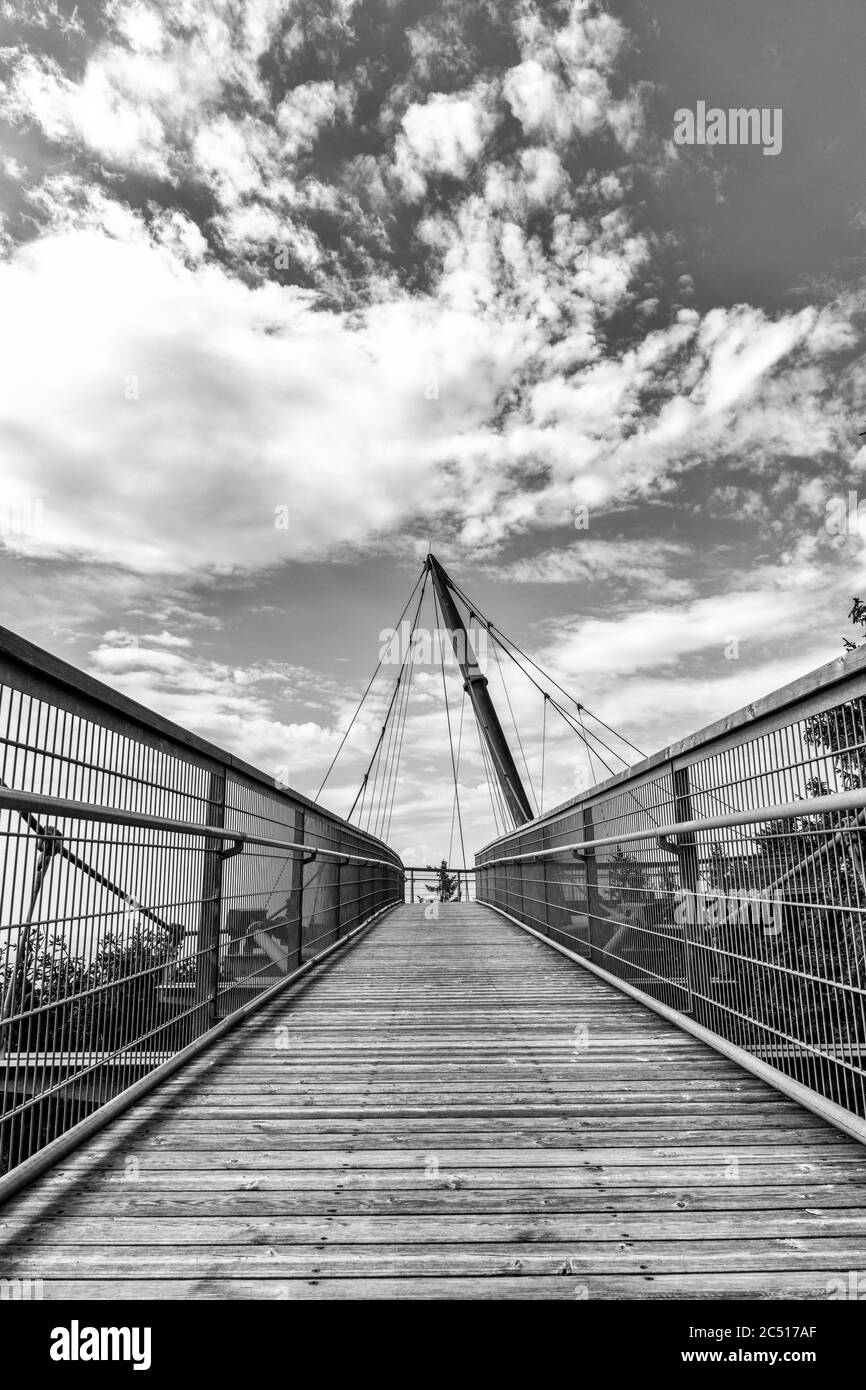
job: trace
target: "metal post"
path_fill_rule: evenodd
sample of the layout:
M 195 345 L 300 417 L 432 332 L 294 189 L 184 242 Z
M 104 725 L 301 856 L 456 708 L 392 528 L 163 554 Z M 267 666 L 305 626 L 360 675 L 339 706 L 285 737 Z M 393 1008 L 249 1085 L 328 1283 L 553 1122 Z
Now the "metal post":
M 342 870 L 345 865 L 350 863 L 350 859 L 345 858 L 336 861 L 337 875 L 336 904 L 335 916 L 336 924 L 336 933 L 337 939 L 339 941 L 342 927 Z
M 342 860 L 337 860 L 337 867 L 336 912 L 335 910 L 336 937 L 339 941 L 340 935 L 342 914 L 341 891 L 341 873 L 343 864 L 348 861 Z
M 199 1031 L 205 1032 L 216 1020 L 219 985 L 219 954 L 223 868 L 223 853 L 219 842 L 205 843 L 201 900 L 197 938 L 195 982 L 195 1003 L 203 1025 Z M 224 770 L 210 772 L 206 820 L 206 825 L 225 827 L 226 782 Z
M 548 861 L 545 857 L 542 861 L 542 889 L 545 908 L 546 934 L 550 936 L 552 905 L 550 899 L 550 886 Z M 542 827 L 542 849 L 549 848 L 550 832 L 548 827 Z
M 597 863 L 594 850 L 586 850 L 583 855 L 586 879 L 589 957 L 597 965 L 603 957 L 602 949 L 596 945 L 597 935 L 593 924 L 601 921 L 600 902 L 598 890 Z M 594 828 L 592 808 L 585 806 L 583 810 L 583 820 L 584 840 L 592 840 L 594 836 Z
M 296 853 L 291 856 L 290 886 L 287 904 L 288 930 L 290 930 L 293 918 L 297 923 L 296 965 L 300 967 L 302 955 L 303 893 L 303 856 Z M 305 840 L 305 812 L 300 808 L 295 809 L 293 837 L 296 843 L 303 844 Z M 287 942 L 287 958 L 291 955 L 289 938 Z
M 699 880 L 699 860 L 695 838 L 693 834 L 680 837 L 676 847 L 676 854 L 679 871 L 681 889 L 690 894 L 695 903 Z M 680 821 L 693 820 L 689 767 L 672 769 L 672 779 L 675 801 L 675 820 Z M 690 936 L 690 923 L 691 913 L 687 911 L 683 932 L 684 963 L 688 996 L 688 1005 L 684 1012 L 694 1012 L 694 981 L 692 947 Z
M 298 920 L 298 964 L 303 964 L 303 937 L 304 915 L 304 872 L 306 865 L 316 860 L 317 855 L 314 850 L 311 854 L 299 856 Z

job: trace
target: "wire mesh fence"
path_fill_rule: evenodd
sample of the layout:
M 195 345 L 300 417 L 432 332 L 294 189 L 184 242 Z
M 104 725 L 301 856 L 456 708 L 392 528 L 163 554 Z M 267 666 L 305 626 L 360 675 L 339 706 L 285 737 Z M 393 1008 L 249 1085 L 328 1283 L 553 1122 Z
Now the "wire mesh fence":
M 866 1116 L 866 660 L 858 651 L 709 730 L 619 775 L 530 826 L 489 844 L 476 858 L 479 896 L 593 963 L 857 1116 Z M 665 827 L 713 822 L 680 834 L 664 834 Z
M 10 1170 L 238 1010 L 277 985 L 390 903 L 403 901 L 403 866 L 385 845 L 256 772 L 0 629 L 0 1174 Z

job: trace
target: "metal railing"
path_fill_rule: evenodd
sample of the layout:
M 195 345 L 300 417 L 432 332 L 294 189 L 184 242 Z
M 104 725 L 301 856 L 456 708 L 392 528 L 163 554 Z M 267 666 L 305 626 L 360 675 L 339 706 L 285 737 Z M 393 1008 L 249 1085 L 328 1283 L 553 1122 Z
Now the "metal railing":
M 0 628 L 0 1174 L 15 1168 L 257 1002 L 388 906 L 403 900 L 403 866 L 388 846 L 251 768 Z
M 866 653 L 862 649 L 590 790 L 531 825 L 495 841 L 476 856 L 479 897 L 572 952 L 600 972 L 766 1066 L 805 1096 L 819 1098 L 858 1120 L 854 1132 L 866 1132 L 866 856 Z
M 437 868 L 414 865 L 404 865 L 405 883 L 405 903 L 410 904 L 428 903 L 435 899 L 438 891 Z M 448 866 L 448 872 L 455 885 L 451 902 L 466 902 L 474 900 L 476 870 L 473 868 Z

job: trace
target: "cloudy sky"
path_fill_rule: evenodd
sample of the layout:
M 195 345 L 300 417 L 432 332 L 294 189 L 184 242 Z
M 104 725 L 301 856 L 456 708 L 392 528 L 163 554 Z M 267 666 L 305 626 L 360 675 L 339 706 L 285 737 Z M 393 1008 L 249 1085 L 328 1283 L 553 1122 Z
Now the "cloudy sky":
M 315 792 L 430 544 L 477 603 L 568 688 L 649 752 L 838 655 L 851 598 L 866 582 L 861 538 L 827 532 L 827 505 L 852 491 L 864 494 L 866 287 L 866 9 L 861 0 L 574 0 L 564 4 L 273 0 L 5 0 L 0 6 L 0 314 L 0 622 L 310 794 Z M 431 664 L 416 669 L 390 837 L 415 862 L 448 853 L 453 801 L 441 675 Z M 698 103 L 782 109 L 783 152 L 770 159 L 757 147 L 675 146 L 674 111 Z M 380 680 L 322 799 L 345 814 L 373 746 L 389 690 Z M 466 728 L 460 775 L 467 854 L 494 829 L 477 740 Z M 568 730 L 550 725 L 545 774 L 548 807 L 587 783 L 593 770 Z M 540 792 L 541 700 L 519 679 L 510 692 L 536 792 Z M 451 672 L 449 695 L 456 728 L 463 694 Z M 512 717 L 490 673 L 507 732 Z

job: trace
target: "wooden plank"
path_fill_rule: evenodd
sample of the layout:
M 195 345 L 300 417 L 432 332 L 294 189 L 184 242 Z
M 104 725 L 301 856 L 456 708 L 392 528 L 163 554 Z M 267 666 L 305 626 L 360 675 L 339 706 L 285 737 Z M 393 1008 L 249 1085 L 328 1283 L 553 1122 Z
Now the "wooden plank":
M 248 1183 L 228 1174 L 223 1184 L 194 1183 L 188 1174 L 183 1181 L 166 1174 L 142 1181 L 132 1181 L 110 1192 L 110 1209 L 118 1215 L 135 1212 L 150 1216 L 187 1216 L 247 1213 L 254 1215 L 394 1215 L 401 1212 L 443 1216 L 453 1212 L 510 1215 L 601 1212 L 610 1213 L 639 1212 L 664 1219 L 673 1212 L 732 1212 L 741 1223 L 745 1212 L 759 1212 L 761 1227 L 776 1211 L 805 1211 L 817 1219 L 836 1209 L 865 1209 L 866 1195 L 838 1184 L 819 1187 L 730 1187 L 667 1188 L 647 1187 L 629 1188 L 488 1188 L 468 1194 L 461 1188 L 438 1182 L 423 1190 L 327 1191 L 320 1193 L 288 1190 L 279 1175 L 268 1175 Z M 56 1187 L 21 1199 L 17 1208 L 18 1219 L 28 1218 L 27 1232 L 35 1231 L 44 1216 L 73 1215 L 81 1211 L 103 1216 L 108 1206 L 104 1188 L 75 1188 L 69 1192 Z
M 683 1197 L 675 1190 L 648 1189 L 611 1191 L 554 1189 L 529 1192 L 525 1189 L 473 1192 L 470 1203 L 462 1190 L 437 1187 L 423 1192 L 345 1193 L 314 1194 L 259 1186 L 212 1191 L 164 1189 L 157 1185 L 131 1183 L 111 1193 L 111 1210 L 116 1218 L 213 1219 L 223 1227 L 225 1217 L 346 1218 L 393 1218 L 402 1216 L 468 1223 L 486 1217 L 513 1220 L 534 1216 L 543 1218 L 537 1229 L 552 1229 L 549 1223 L 573 1218 L 585 1221 L 592 1215 L 594 1231 L 605 1232 L 612 1221 L 620 1231 L 636 1220 L 642 1233 L 675 1239 L 684 1230 L 729 1237 L 748 1229 L 747 1211 L 758 1213 L 761 1234 L 788 1234 L 796 1230 L 834 1229 L 839 1216 L 857 1233 L 866 1217 L 866 1200 L 861 1193 L 859 1206 L 843 1206 L 845 1191 L 829 1188 L 800 1190 L 753 1188 L 728 1193 L 710 1190 Z M 52 1196 L 49 1202 L 35 1196 L 20 1207 L 20 1238 L 40 1235 L 37 1228 L 50 1207 L 54 1217 L 102 1217 L 106 1210 L 106 1191 L 89 1189 L 69 1196 Z
M 701 1148 L 726 1161 L 732 1153 L 746 1152 L 755 1157 L 772 1158 L 775 1153 L 794 1159 L 810 1157 L 817 1144 L 827 1158 L 850 1153 L 831 1133 L 809 1131 L 808 1138 L 793 1130 L 751 1129 L 747 1138 L 740 1130 L 703 1129 L 674 1132 L 594 1129 L 580 1132 L 517 1129 L 490 1133 L 474 1125 L 471 1130 L 456 1129 L 457 1121 L 450 1121 L 447 1129 L 425 1132 L 439 1150 L 486 1150 L 555 1149 L 567 1141 L 571 1153 L 593 1153 L 608 1146 L 618 1151 L 631 1150 L 651 1153 L 654 1147 L 669 1148 L 673 1145 L 698 1160 Z M 261 1152 L 276 1147 L 281 1151 L 311 1152 L 333 1150 L 348 1153 L 400 1150 L 429 1152 L 424 1131 L 379 1128 L 375 1130 L 338 1130 L 322 1124 L 315 1132 L 297 1133 L 294 1121 L 275 1122 L 262 1131 L 250 1126 L 249 1134 L 227 1134 L 209 1124 L 200 1128 L 179 1121 L 166 1130 L 145 1137 L 128 1130 L 129 1146 L 142 1157 L 154 1150 Z M 112 1143 L 93 1148 L 91 1156 L 116 1154 L 118 1135 Z
M 624 1217 L 619 1214 L 553 1214 L 525 1219 L 518 1213 L 496 1215 L 481 1213 L 314 1216 L 250 1215 L 232 1218 L 199 1212 L 185 1225 L 183 1247 L 176 1245 L 175 1219 L 157 1213 L 92 1216 L 80 1211 L 76 1241 L 65 1241 L 48 1233 L 38 1239 L 25 1239 L 27 1227 L 12 1233 L 6 1252 L 53 1252 L 58 1259 L 87 1254 L 92 1262 L 107 1245 L 159 1247 L 174 1251 L 191 1247 L 281 1246 L 288 1250 L 297 1245 L 351 1245 L 551 1243 L 562 1242 L 581 1248 L 609 1241 L 632 1250 L 657 1245 L 680 1245 L 680 1252 L 703 1258 L 709 1254 L 708 1240 L 724 1242 L 726 1258 L 733 1258 L 746 1248 L 741 1238 L 748 1230 L 748 1246 L 795 1237 L 803 1252 L 813 1252 L 831 1240 L 836 1254 L 840 1248 L 835 1238 L 861 1239 L 866 1231 L 866 1208 L 842 1209 L 818 1215 L 807 1211 L 774 1213 L 758 1231 L 754 1220 L 746 1227 L 735 1211 L 719 1214 L 670 1211 L 661 1216 L 643 1212 Z
M 804 1272 L 763 1270 L 733 1273 L 654 1275 L 593 1275 L 477 1277 L 349 1278 L 290 1279 L 275 1273 L 268 1278 L 218 1278 L 207 1276 L 194 1278 L 68 1279 L 46 1278 L 43 1296 L 49 1300 L 199 1300 L 353 1301 L 370 1300 L 581 1300 L 689 1300 L 710 1301 L 823 1300 L 839 1297 L 839 1273 L 834 1270 Z
M 442 1247 L 431 1243 L 281 1245 L 275 1238 L 259 1244 L 190 1244 L 182 1247 L 141 1244 L 82 1246 L 11 1247 L 5 1256 L 11 1269 L 27 1269 L 30 1278 L 56 1277 L 60 1274 L 115 1278 L 272 1276 L 279 1273 L 293 1278 L 336 1277 L 412 1278 L 437 1275 L 445 1263 L 449 1276 L 586 1275 L 601 1270 L 609 1274 L 722 1273 L 767 1270 L 778 1272 L 828 1270 L 847 1275 L 862 1249 L 862 1238 L 831 1236 L 809 1240 L 768 1238 L 663 1242 L 587 1241 L 448 1244 Z
M 797 1146 L 769 1146 L 754 1152 L 746 1141 L 727 1152 L 716 1146 L 648 1149 L 642 1146 L 611 1149 L 603 1147 L 569 1148 L 518 1147 L 450 1148 L 439 1143 L 435 1149 L 438 1168 L 501 1178 L 512 1169 L 550 1170 L 577 1175 L 587 1172 L 611 1172 L 632 1167 L 699 1170 L 724 1170 L 736 1159 L 740 1173 L 754 1175 L 775 1171 L 798 1179 L 813 1166 L 814 1154 L 808 1143 Z M 426 1181 L 424 1170 L 431 1152 L 428 1147 L 294 1150 L 285 1146 L 274 1147 L 269 1143 L 225 1149 L 203 1145 L 175 1149 L 160 1144 L 140 1156 L 140 1167 L 149 1172 L 168 1169 L 223 1168 L 273 1169 L 298 1173 L 316 1172 L 349 1173 L 357 1175 L 387 1173 L 418 1174 Z M 822 1172 L 844 1173 L 855 1179 L 866 1180 L 866 1161 L 842 1141 L 821 1150 Z M 112 1156 L 117 1150 L 102 1148 L 95 1152 Z
M 255 1161 L 256 1156 L 238 1157 L 215 1164 L 203 1155 L 194 1162 L 169 1154 L 148 1170 L 149 1175 L 161 1170 L 179 1188 L 187 1186 L 205 1190 L 220 1183 L 224 1175 L 235 1174 L 247 1185 L 271 1177 L 284 1187 L 307 1192 L 348 1191 L 371 1192 L 424 1190 L 438 1184 L 441 1188 L 462 1189 L 470 1198 L 473 1192 L 493 1189 L 554 1188 L 641 1188 L 648 1184 L 661 1188 L 689 1189 L 710 1182 L 722 1184 L 725 1180 L 723 1165 L 692 1165 L 681 1163 L 606 1166 L 591 1162 L 570 1167 L 540 1168 L 530 1161 L 519 1167 L 464 1167 L 453 1164 L 441 1169 L 438 1178 L 427 1177 L 420 1161 L 414 1168 L 372 1168 L 353 1170 L 348 1167 L 295 1169 L 280 1161 Z M 782 1165 L 778 1163 L 740 1165 L 737 1191 L 752 1185 L 783 1187 L 801 1185 L 805 1179 L 859 1185 L 856 1167 L 850 1164 L 825 1163 L 818 1158 L 814 1162 Z M 0 1221 L 0 1236 L 11 1229 L 14 1219 L 14 1199 Z M 128 1156 L 119 1154 L 113 1180 L 118 1184 L 131 1180 L 123 1176 Z

